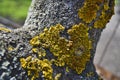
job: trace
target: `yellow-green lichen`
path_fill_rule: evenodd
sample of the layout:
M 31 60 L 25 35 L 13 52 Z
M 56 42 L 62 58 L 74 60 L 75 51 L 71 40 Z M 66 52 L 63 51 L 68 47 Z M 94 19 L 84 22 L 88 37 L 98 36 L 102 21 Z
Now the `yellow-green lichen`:
M 97 5 L 103 2 L 103 0 L 91 0 L 93 1 L 89 0 L 85 0 L 83 7 L 79 9 L 78 14 L 79 18 L 80 18 L 87 23 L 89 23 L 96 18 L 97 11 L 99 10 L 99 5 Z
M 67 66 L 66 68 L 66 72 L 69 72 L 69 68 Z
M 56 75 L 54 80 L 59 80 L 60 76 L 61 78 L 61 73 L 59 73 Z
M 100 18 L 94 23 L 94 28 L 105 28 L 105 26 L 109 21 L 112 15 L 113 15 L 114 9 L 110 10 L 109 9 L 108 3 L 107 1 L 104 5 Z M 114 4 L 114 3 L 113 2 L 113 4 Z M 114 7 L 113 6 L 113 8 L 114 8 Z
M 37 46 L 41 43 L 38 41 L 39 37 L 40 36 L 35 36 L 30 42 L 31 45 Z
M 40 59 L 46 56 L 46 54 L 45 50 L 40 47 L 39 48 L 35 46 L 35 47 L 32 48 L 33 53 L 37 54 L 39 59 Z
M 87 77 L 91 77 L 94 76 L 94 72 L 89 72 L 85 75 L 87 75 Z
M 70 29 L 68 31 L 69 36 L 70 34 L 70 41 L 73 41 L 72 46 L 70 46 L 70 51 L 69 49 L 70 53 L 70 56 L 72 56 L 68 58 L 68 60 L 67 65 L 72 69 L 74 69 L 79 75 L 85 68 L 86 62 L 89 61 L 90 57 L 90 51 L 92 47 L 92 45 L 91 41 L 88 36 L 88 30 L 89 30 L 88 26 L 87 26 L 83 24 L 77 24 L 79 25 L 75 25 Z M 69 63 L 72 62 L 74 63 Z
M 89 39 L 88 34 L 88 30 L 89 30 L 88 26 L 87 26 L 83 24 L 74 25 L 71 29 L 68 30 L 68 35 L 69 33 L 70 38 L 69 40 L 65 38 L 60 36 L 60 32 L 64 30 L 64 27 L 62 25 L 58 24 L 55 26 L 50 27 L 50 29 L 45 28 L 45 30 L 37 36 L 37 38 L 35 37 L 29 42 L 34 46 L 36 46 L 36 44 L 32 44 L 32 43 L 36 43 L 34 41 L 38 42 L 39 43 L 38 45 L 44 48 L 48 48 L 52 54 L 57 58 L 53 61 L 56 66 L 63 66 L 67 65 L 70 68 L 74 70 L 79 74 L 85 69 L 86 62 L 89 61 L 90 57 L 91 41 Z
M 11 32 L 11 30 L 3 27 L 0 27 L 0 31 L 9 32 Z
M 41 60 L 37 58 L 32 58 L 32 56 L 27 57 L 25 60 L 25 58 L 21 58 L 20 61 L 23 68 L 27 70 L 28 76 L 32 77 L 31 78 L 31 80 L 34 80 L 39 77 L 39 73 L 42 72 L 43 75 L 41 76 L 43 77 L 47 80 L 53 80 L 52 74 L 53 72 L 53 70 L 51 66 L 52 65 L 49 60 L 45 59 Z
M 10 51 L 14 50 L 14 47 L 10 46 L 8 46 L 8 51 Z
M 30 44 L 34 47 L 32 49 L 33 53 L 37 53 L 39 58 L 34 59 L 33 60 L 31 56 L 26 58 L 27 59 L 21 58 L 21 64 L 23 68 L 27 69 L 28 75 L 28 76 L 32 76 L 31 80 L 32 79 L 33 80 L 39 77 L 39 72 L 43 72 L 44 78 L 49 80 L 53 80 L 52 73 L 53 75 L 52 70 L 51 64 L 53 63 L 57 66 L 61 66 L 60 67 L 67 65 L 67 69 L 68 68 L 75 70 L 79 75 L 85 68 L 85 64 L 86 66 L 87 61 L 89 61 L 90 57 L 90 50 L 92 47 L 90 39 L 89 41 L 88 33 L 89 27 L 83 24 L 74 25 L 71 29 L 70 29 L 66 32 L 69 34 L 70 38 L 69 40 L 65 38 L 60 36 L 60 32 L 64 30 L 64 27 L 62 25 L 58 24 L 56 26 L 52 26 L 48 29 L 49 28 L 45 28 L 44 31 L 37 36 L 36 36 L 30 40 Z M 41 58 L 46 56 L 46 55 L 45 51 L 41 48 L 48 49 L 49 49 L 52 54 L 57 58 L 50 61 L 46 60 L 48 59 L 44 59 Z M 46 72 L 40 67 L 44 67 L 45 64 L 47 65 L 45 67 L 51 70 L 52 71 L 46 71 Z M 55 80 L 59 78 L 60 76 L 56 75 Z M 47 61 L 47 63 L 44 61 L 45 60 Z M 49 76 L 46 75 L 50 74 L 49 75 Z M 43 63 L 44 65 L 42 65 Z

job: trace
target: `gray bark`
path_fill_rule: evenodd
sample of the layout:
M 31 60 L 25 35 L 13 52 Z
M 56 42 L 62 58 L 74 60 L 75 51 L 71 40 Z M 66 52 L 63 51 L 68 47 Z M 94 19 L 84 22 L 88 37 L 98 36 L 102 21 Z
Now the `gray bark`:
M 55 25 L 59 23 L 65 27 L 65 30 L 62 35 L 63 36 L 67 37 L 66 33 L 66 29 L 67 30 L 73 26 L 75 24 L 82 22 L 82 21 L 78 16 L 78 9 L 82 7 L 84 3 L 84 0 L 33 0 L 29 10 L 27 18 L 23 27 L 14 30 L 9 33 L 9 32 L 0 31 L 0 79 L 5 80 L 13 79 L 22 80 L 29 80 L 29 78 L 27 75 L 26 71 L 21 67 L 19 59 L 22 57 L 26 57 L 30 55 L 35 56 L 31 51 L 32 47 L 29 43 L 30 39 L 41 32 L 45 27 L 50 27 L 51 25 Z M 55 73 L 62 73 L 62 75 L 60 78 L 60 80 L 98 80 L 99 77 L 95 71 L 95 68 L 93 64 L 94 53 L 95 53 L 97 43 L 99 39 L 102 29 L 94 29 L 94 28 L 89 31 L 90 38 L 94 41 L 92 45 L 93 45 L 93 49 L 91 51 L 91 56 L 90 60 L 86 65 L 86 67 L 84 71 L 79 75 L 77 74 L 72 70 L 68 72 L 65 71 L 65 67 L 59 67 L 53 66 L 54 72 Z M 86 73 L 93 72 L 93 75 L 88 77 Z M 94 21 L 87 25 L 93 26 Z M 38 80 L 44 80 L 40 75 Z M 9 47 L 13 47 L 13 50 L 8 50 Z M 50 55 L 50 53 L 47 54 Z M 98 14 L 100 13 L 99 11 Z M 109 1 L 111 0 L 107 0 Z

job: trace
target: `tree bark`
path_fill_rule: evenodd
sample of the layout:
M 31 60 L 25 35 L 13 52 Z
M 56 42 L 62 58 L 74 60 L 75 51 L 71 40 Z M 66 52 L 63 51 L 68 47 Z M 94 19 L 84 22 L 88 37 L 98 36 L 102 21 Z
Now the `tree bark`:
M 101 33 L 105 25 L 109 20 L 113 14 L 114 2 L 114 0 L 97 0 L 99 1 L 93 0 L 94 1 L 86 0 L 37 0 L 33 0 L 30 7 L 27 18 L 23 27 L 21 28 L 15 29 L 11 31 L 3 29 L 0 29 L 0 79 L 6 80 L 8 79 L 27 80 L 31 79 L 40 80 L 45 80 L 43 79 L 50 80 L 98 80 L 99 78 L 95 70 L 95 68 L 93 64 L 93 60 L 95 53 L 96 47 Z M 74 66 L 78 66 L 79 69 L 83 71 L 79 72 L 76 67 L 74 68 L 71 67 L 71 63 L 73 65 L 74 60 L 73 62 L 66 61 L 71 57 L 66 58 L 65 65 L 60 67 L 58 62 L 58 66 L 52 62 L 53 58 L 54 60 L 60 56 L 55 56 L 53 51 L 52 50 L 52 43 L 47 48 L 42 45 L 47 43 L 42 41 L 39 43 L 43 43 L 38 45 L 34 45 L 36 41 L 32 43 L 33 38 L 34 40 L 34 36 L 45 33 L 45 28 L 47 27 L 48 32 L 52 26 L 57 27 L 55 26 L 59 24 L 59 26 L 63 26 L 65 28 L 61 33 L 60 31 L 59 36 L 55 36 L 57 37 L 64 40 L 69 43 L 69 50 L 70 48 L 70 42 L 73 42 L 72 46 L 74 46 L 75 42 L 79 40 L 74 40 L 70 37 L 78 36 L 80 35 L 77 35 L 69 34 L 70 30 L 73 30 L 73 28 L 76 28 L 75 25 L 79 27 L 79 26 L 83 26 L 83 32 L 85 30 L 84 29 L 88 29 L 84 36 L 88 35 L 87 36 L 88 44 L 83 41 L 86 41 L 82 39 L 85 39 L 80 37 L 80 39 L 85 43 L 82 43 L 82 44 L 86 46 L 87 44 L 89 47 L 89 42 L 91 42 L 91 47 L 93 48 L 88 49 L 84 49 L 85 47 L 83 46 L 83 50 L 81 46 L 81 45 L 77 47 L 79 49 L 80 55 L 86 54 L 84 50 L 89 50 L 88 54 L 90 50 L 90 58 L 84 63 L 80 63 L 86 66 L 82 70 L 77 64 Z M 49 61 L 52 66 L 49 65 L 51 70 L 52 67 L 52 78 L 48 77 L 46 78 L 44 73 L 42 72 L 45 70 L 38 71 L 39 75 L 37 78 L 34 74 L 34 70 L 33 69 L 33 73 L 28 74 L 28 70 L 32 70 L 27 67 L 23 66 L 22 63 L 21 59 L 24 60 L 30 56 L 32 56 L 33 60 L 37 58 L 38 59 L 42 62 L 46 59 Z M 33 48 L 37 49 L 36 48 L 36 46 L 38 50 L 38 46 L 39 47 L 45 50 L 46 54 L 45 58 L 39 59 L 37 54 L 35 54 Z M 80 58 L 82 59 L 76 51 L 78 49 L 74 49 L 72 55 L 79 59 Z M 44 37 L 40 39 L 40 40 L 44 40 Z M 57 46 L 60 40 L 56 40 L 58 41 Z M 55 30 L 60 30 L 56 28 L 55 28 Z M 54 41 L 54 38 L 50 39 Z M 64 42 L 63 44 L 60 45 L 64 45 Z M 34 44 L 32 45 L 30 43 Z M 57 47 L 60 48 L 60 46 Z M 72 58 L 75 59 L 74 57 Z M 28 61 L 23 61 L 26 62 Z

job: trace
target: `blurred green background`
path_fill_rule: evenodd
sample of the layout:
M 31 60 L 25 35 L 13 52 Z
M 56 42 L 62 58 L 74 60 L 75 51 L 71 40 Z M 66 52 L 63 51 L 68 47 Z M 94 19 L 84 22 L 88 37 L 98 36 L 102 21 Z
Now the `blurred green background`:
M 8 18 L 8 19 L 20 24 L 23 24 L 26 18 L 29 7 L 32 0 L 0 0 L 0 16 L 7 18 Z
M 120 0 L 115 0 L 115 4 L 119 6 L 120 6 Z
M 13 21 L 14 22 L 21 24 L 23 24 L 25 20 L 27 15 L 28 9 L 32 0 L 0 0 L 0 16 L 1 16 Z M 120 0 L 116 0 L 116 4 L 119 5 L 120 4 Z

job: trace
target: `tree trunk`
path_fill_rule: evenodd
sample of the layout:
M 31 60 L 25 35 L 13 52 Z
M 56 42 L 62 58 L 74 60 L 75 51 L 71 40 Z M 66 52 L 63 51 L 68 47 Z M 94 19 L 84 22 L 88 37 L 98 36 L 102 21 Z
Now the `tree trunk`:
M 27 18 L 23 27 L 11 31 L 7 29 L 3 28 L 0 28 L 0 79 L 6 80 L 10 79 L 25 80 L 30 80 L 28 79 L 37 80 L 90 80 L 98 80 L 99 78 L 95 70 L 95 68 L 93 64 L 93 60 L 98 40 L 103 29 L 113 14 L 114 6 L 114 0 L 92 0 L 94 1 L 88 0 L 37 0 L 33 0 L 29 10 Z

